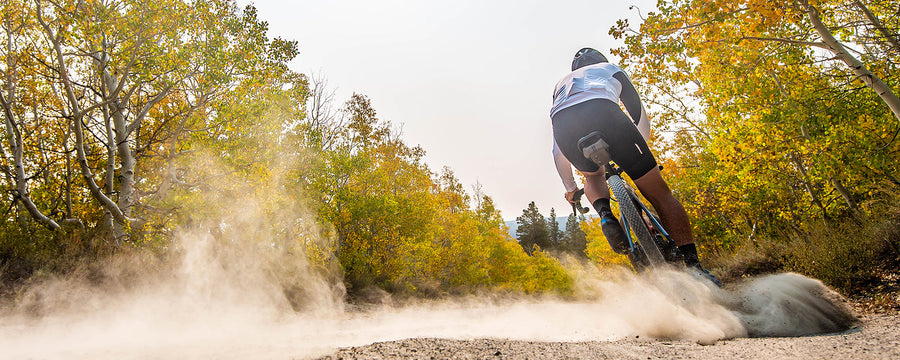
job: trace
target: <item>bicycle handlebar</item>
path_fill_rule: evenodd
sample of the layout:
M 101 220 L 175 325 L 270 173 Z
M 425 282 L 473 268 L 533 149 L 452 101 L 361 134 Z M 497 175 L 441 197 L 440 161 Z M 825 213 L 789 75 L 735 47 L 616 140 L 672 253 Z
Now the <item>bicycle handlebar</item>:
M 584 188 L 575 191 L 573 195 L 572 201 L 571 205 L 572 205 L 573 214 L 578 215 L 578 212 L 585 214 L 591 210 L 587 207 L 581 207 L 581 198 L 584 194 Z

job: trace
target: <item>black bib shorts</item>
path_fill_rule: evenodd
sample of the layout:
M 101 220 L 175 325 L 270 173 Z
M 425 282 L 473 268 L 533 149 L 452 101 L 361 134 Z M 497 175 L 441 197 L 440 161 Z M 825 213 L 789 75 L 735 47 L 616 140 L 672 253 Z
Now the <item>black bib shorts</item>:
M 553 131 L 555 140 L 560 150 L 576 169 L 583 172 L 594 172 L 599 170 L 599 166 L 585 157 L 578 147 L 578 141 L 583 137 L 594 131 L 600 131 L 602 139 L 610 145 L 609 152 L 612 159 L 618 165 L 633 179 L 638 179 L 658 165 L 655 158 L 648 147 L 645 141 L 630 118 L 623 112 L 617 103 L 606 99 L 592 99 L 560 110 L 552 118 Z

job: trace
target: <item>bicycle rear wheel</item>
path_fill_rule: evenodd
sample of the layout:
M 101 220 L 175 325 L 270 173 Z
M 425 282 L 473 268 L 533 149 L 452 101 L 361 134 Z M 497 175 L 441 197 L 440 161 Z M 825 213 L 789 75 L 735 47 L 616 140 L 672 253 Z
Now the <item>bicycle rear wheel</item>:
M 632 202 L 632 197 L 626 189 L 623 178 L 615 174 L 607 179 L 611 190 L 615 196 L 621 212 L 625 218 L 628 226 L 637 239 L 637 241 L 641 246 L 651 266 L 660 266 L 666 263 L 665 259 L 661 250 L 651 234 L 649 229 L 646 223 Z

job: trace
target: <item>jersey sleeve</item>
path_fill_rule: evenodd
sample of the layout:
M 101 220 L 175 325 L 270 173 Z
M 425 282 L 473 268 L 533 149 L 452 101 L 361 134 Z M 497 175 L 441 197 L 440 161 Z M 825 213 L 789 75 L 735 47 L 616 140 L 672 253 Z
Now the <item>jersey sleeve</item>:
M 614 78 L 619 81 L 622 86 L 622 89 L 620 95 L 620 99 L 624 105 L 630 116 L 635 124 L 638 124 L 641 119 L 642 110 L 642 106 L 639 95 L 633 85 L 625 74 L 621 71 L 614 74 Z
M 567 192 L 577 191 L 578 187 L 575 181 L 573 173 L 571 168 L 571 164 L 560 150 L 554 138 L 552 152 L 557 170 Z
M 621 71 L 614 74 L 614 78 L 619 81 L 622 86 L 620 96 L 620 100 L 624 105 L 629 115 L 646 142 L 649 138 L 649 119 L 643 106 L 639 95 L 630 80 L 624 72 Z

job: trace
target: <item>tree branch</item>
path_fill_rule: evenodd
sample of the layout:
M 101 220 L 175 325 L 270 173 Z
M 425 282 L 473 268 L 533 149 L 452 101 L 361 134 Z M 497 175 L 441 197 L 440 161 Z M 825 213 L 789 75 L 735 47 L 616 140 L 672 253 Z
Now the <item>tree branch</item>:
M 897 119 L 900 120 L 900 99 L 887 84 L 884 83 L 878 76 L 873 73 L 860 61 L 848 52 L 841 42 L 837 40 L 819 16 L 819 11 L 806 0 L 795 0 L 807 14 L 812 25 L 823 41 L 827 45 L 826 49 L 833 53 L 836 57 L 847 65 L 855 75 L 859 76 L 867 86 L 871 88 L 882 100 L 889 108 Z
M 740 38 L 740 40 L 752 40 L 761 41 L 778 42 L 790 44 L 795 45 L 799 45 L 815 47 L 825 49 L 830 49 L 825 43 L 821 42 L 812 42 L 806 41 L 777 38 L 758 37 L 752 36 L 745 36 Z
M 900 52 L 900 41 L 896 37 L 891 35 L 878 18 L 872 13 L 870 9 L 863 4 L 861 0 L 855 0 L 854 3 L 863 12 L 870 22 L 882 35 L 891 45 L 896 51 Z

